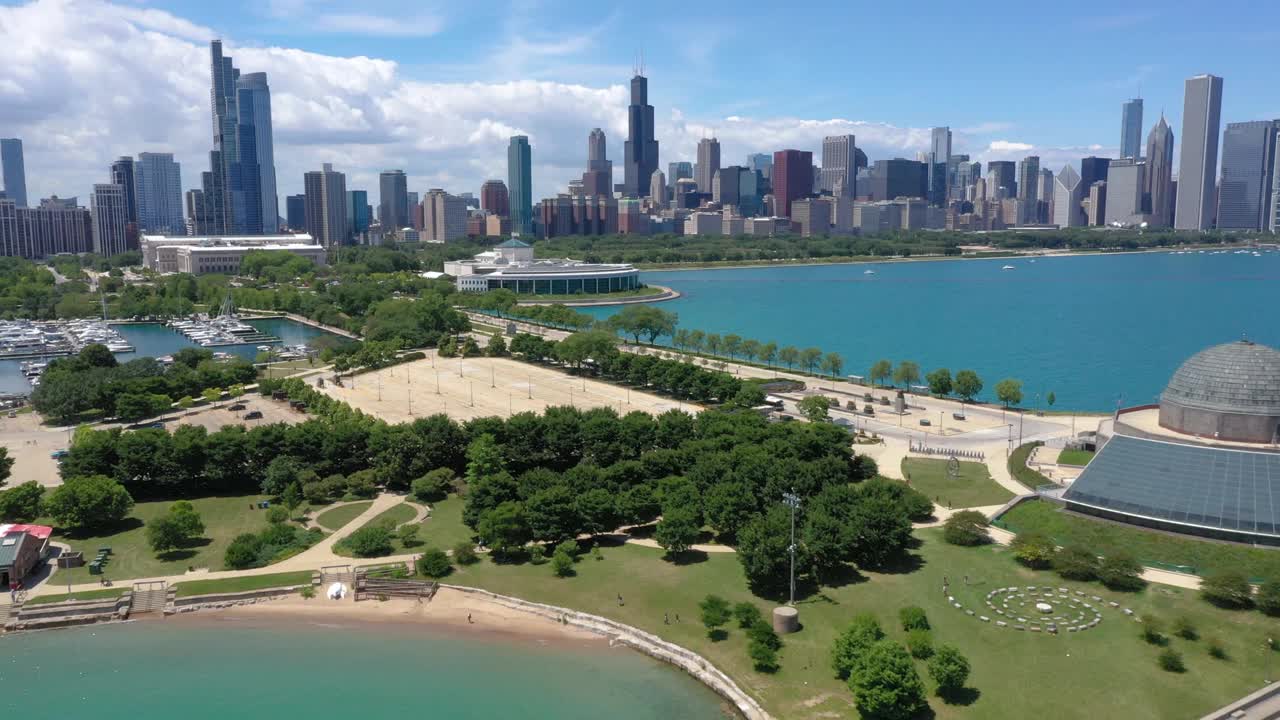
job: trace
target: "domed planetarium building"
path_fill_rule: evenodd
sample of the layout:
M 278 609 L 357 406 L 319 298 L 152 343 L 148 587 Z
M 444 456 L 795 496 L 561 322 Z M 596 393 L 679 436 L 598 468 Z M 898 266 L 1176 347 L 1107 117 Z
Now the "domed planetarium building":
M 1280 545 L 1280 350 L 1244 340 L 1213 346 L 1192 356 L 1175 372 L 1157 404 L 1122 409 L 1099 425 L 1099 452 L 1061 497 L 1070 509 L 1114 520 L 1192 534 L 1255 543 Z

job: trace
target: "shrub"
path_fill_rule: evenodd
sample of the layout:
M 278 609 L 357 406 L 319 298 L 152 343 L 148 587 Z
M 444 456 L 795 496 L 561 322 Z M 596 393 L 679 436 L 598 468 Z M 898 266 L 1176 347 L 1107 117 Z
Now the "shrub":
M 1171 648 L 1167 648 L 1159 654 L 1157 661 L 1160 667 L 1165 671 L 1179 673 L 1185 672 L 1186 668 L 1181 654 Z
M 397 529 L 396 534 L 403 546 L 407 548 L 416 546 L 420 543 L 419 534 L 421 530 L 421 525 L 414 523 L 408 523 Z
M 855 705 L 863 718 L 874 718 L 878 720 L 906 720 L 913 717 L 925 706 L 924 687 L 917 673 L 910 655 L 898 644 L 883 640 L 873 644 L 866 652 L 855 673 L 850 677 L 849 684 L 854 695 Z
M 782 646 L 782 642 L 780 637 L 769 623 L 762 618 L 750 626 L 747 631 L 748 638 L 754 643 L 761 643 L 775 650 L 780 650 Z
M 441 578 L 450 574 L 453 568 L 449 557 L 442 549 L 431 547 L 424 550 L 418 561 L 418 569 L 423 575 L 433 578 Z
M 764 622 L 763 615 L 756 605 L 750 602 L 743 601 L 734 605 L 732 611 L 733 615 L 741 629 L 748 629 L 758 622 Z
M 473 542 L 467 541 L 462 541 L 455 545 L 453 549 L 453 557 L 454 561 L 463 566 L 470 565 L 478 562 L 479 558 L 475 550 Z
M 721 597 L 710 593 L 699 604 L 701 619 L 708 632 L 708 636 L 714 641 L 723 640 L 728 634 L 720 628 L 729 622 L 731 615 L 729 603 Z
M 1050 566 L 1057 548 L 1050 537 L 1037 531 L 1025 531 L 1017 534 L 1011 544 L 1011 548 L 1016 559 L 1031 568 L 1044 568 Z
M 270 507 L 266 514 L 267 521 L 272 524 L 278 524 L 286 522 L 289 518 L 289 514 L 287 508 L 277 505 Z
M 1215 638 L 1210 638 L 1207 643 L 1207 650 L 1209 655 L 1215 659 L 1224 660 L 1228 660 L 1228 655 L 1225 648 L 1219 640 Z
M 1098 567 L 1098 559 L 1095 553 L 1082 546 L 1073 545 L 1064 548 L 1056 554 L 1053 560 L 1054 569 L 1062 578 L 1080 581 L 1089 581 L 1096 578 Z
M 940 645 L 927 664 L 930 675 L 938 686 L 938 694 L 945 695 L 951 694 L 963 688 L 970 672 L 970 665 L 966 658 L 954 647 L 949 645 Z
M 533 543 L 527 547 L 526 552 L 528 560 L 532 565 L 540 565 L 548 562 L 548 554 L 546 546 L 540 543 Z
M 1120 591 L 1137 591 L 1146 585 L 1141 576 L 1143 567 L 1127 552 L 1119 550 L 1110 553 L 1100 560 L 1096 570 L 1096 574 L 1099 580 L 1110 589 Z
M 300 596 L 305 599 L 313 599 L 316 595 L 316 591 L 313 585 L 304 585 L 299 590 Z
M 1181 616 L 1174 620 L 1173 628 L 1174 634 L 1186 640 L 1194 641 L 1199 638 L 1198 632 L 1190 618 L 1185 616 Z
M 1219 607 L 1230 609 L 1248 608 L 1252 602 L 1251 588 L 1245 576 L 1241 573 L 1234 571 L 1219 571 L 1207 576 L 1202 579 L 1201 588 L 1201 596 L 1206 600 Z
M 909 631 L 914 629 L 929 630 L 930 626 L 925 611 L 921 608 L 917 606 L 909 606 L 902 608 L 899 612 L 899 616 L 902 627 L 904 631 Z
M 944 523 L 944 540 L 950 544 L 964 546 L 972 546 L 989 543 L 990 537 L 988 530 L 989 521 L 987 517 L 978 511 L 970 510 L 964 510 L 952 514 Z
M 444 499 L 452 488 L 456 478 L 454 471 L 447 467 L 434 469 L 421 477 L 414 480 L 411 485 L 411 492 L 416 499 L 426 502 L 432 502 Z
M 363 558 L 378 557 L 389 555 L 393 552 L 391 531 L 383 525 L 373 525 L 360 528 L 352 533 L 340 543 L 355 556 Z
M 243 569 L 251 567 L 257 559 L 258 553 L 262 546 L 261 540 L 255 535 L 246 533 L 235 537 L 228 546 L 224 555 L 224 562 L 229 569 Z
M 577 541 L 573 539 L 568 539 L 557 544 L 554 550 L 555 553 L 563 553 L 574 559 L 578 557 L 580 553 L 580 547 Z
M 756 671 L 766 673 L 773 673 L 777 671 L 779 667 L 777 655 L 777 651 L 766 644 L 752 640 L 749 644 L 748 649 L 748 653 L 753 662 L 753 667 Z
M 1156 617 L 1149 615 L 1142 616 L 1142 628 L 1139 636 L 1148 643 L 1154 645 L 1163 646 L 1168 644 L 1168 639 L 1163 632 L 1163 624 Z
M 568 577 L 575 574 L 574 563 L 573 557 L 563 552 L 558 551 L 553 554 L 551 562 L 554 573 L 558 577 Z
M 838 678 L 847 679 L 858 666 L 862 657 L 872 645 L 884 638 L 884 633 L 875 617 L 867 613 L 856 615 L 848 627 L 834 642 L 832 652 L 832 666 Z
M 907 631 L 906 645 L 912 657 L 918 659 L 927 659 L 934 653 L 930 630 L 917 628 Z
M 1255 603 L 1259 610 L 1268 615 L 1275 616 L 1280 615 L 1280 581 L 1274 580 L 1268 580 L 1260 585 L 1255 599 Z

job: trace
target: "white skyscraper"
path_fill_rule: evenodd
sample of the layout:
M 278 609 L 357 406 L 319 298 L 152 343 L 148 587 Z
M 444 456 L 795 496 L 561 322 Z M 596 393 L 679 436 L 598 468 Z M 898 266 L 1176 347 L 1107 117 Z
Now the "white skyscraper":
M 1214 211 L 1214 196 L 1220 129 L 1220 118 L 1223 83 L 1222 78 L 1207 74 L 1189 78 L 1185 84 L 1182 136 L 1174 227 L 1179 230 L 1206 230 L 1212 227 Z
M 1061 228 L 1082 226 L 1085 218 L 1081 208 L 1082 192 L 1080 176 L 1071 165 L 1067 165 L 1059 172 L 1054 180 L 1053 223 Z
M 186 232 L 182 198 L 180 164 L 175 162 L 171 153 L 144 153 L 139 154 L 135 169 L 136 197 L 140 231 L 155 234 L 181 235 Z
M 854 197 L 856 178 L 856 142 L 855 135 L 825 136 L 822 147 L 822 169 L 820 175 L 819 190 L 829 192 L 842 197 Z
M 697 159 L 694 178 L 700 193 L 711 193 L 713 180 L 716 172 L 720 169 L 720 144 L 716 138 L 704 138 L 699 141 L 697 149 Z

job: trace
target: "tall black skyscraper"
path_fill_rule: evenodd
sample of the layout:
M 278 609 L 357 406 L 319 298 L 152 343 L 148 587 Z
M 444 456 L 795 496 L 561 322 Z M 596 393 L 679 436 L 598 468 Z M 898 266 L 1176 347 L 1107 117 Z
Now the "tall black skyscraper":
M 631 103 L 628 109 L 628 136 L 625 143 L 624 178 L 624 195 L 631 197 L 644 197 L 649 195 L 651 176 L 658 167 L 659 144 L 654 138 L 654 108 L 648 104 L 647 93 L 647 78 L 637 73 L 631 80 Z
M 125 209 L 127 222 L 136 224 L 138 220 L 136 193 L 135 166 L 134 158 L 127 156 L 122 156 L 110 165 L 111 183 L 122 185 L 125 201 Z
M 242 77 L 230 58 L 224 55 L 221 40 L 213 40 L 210 45 L 211 89 L 211 106 L 213 119 L 214 147 L 210 154 L 210 173 L 202 173 L 203 216 L 207 218 L 206 234 L 259 234 L 276 231 L 278 226 L 278 206 L 276 197 L 269 89 L 265 73 L 252 73 Z

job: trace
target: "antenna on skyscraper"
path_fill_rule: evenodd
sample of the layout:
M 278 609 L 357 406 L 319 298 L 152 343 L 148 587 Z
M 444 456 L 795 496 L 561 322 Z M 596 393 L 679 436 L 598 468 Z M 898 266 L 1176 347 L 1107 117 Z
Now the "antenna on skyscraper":
M 644 59 L 644 51 L 641 47 L 639 57 L 639 70 L 638 74 L 643 75 L 645 70 Z

